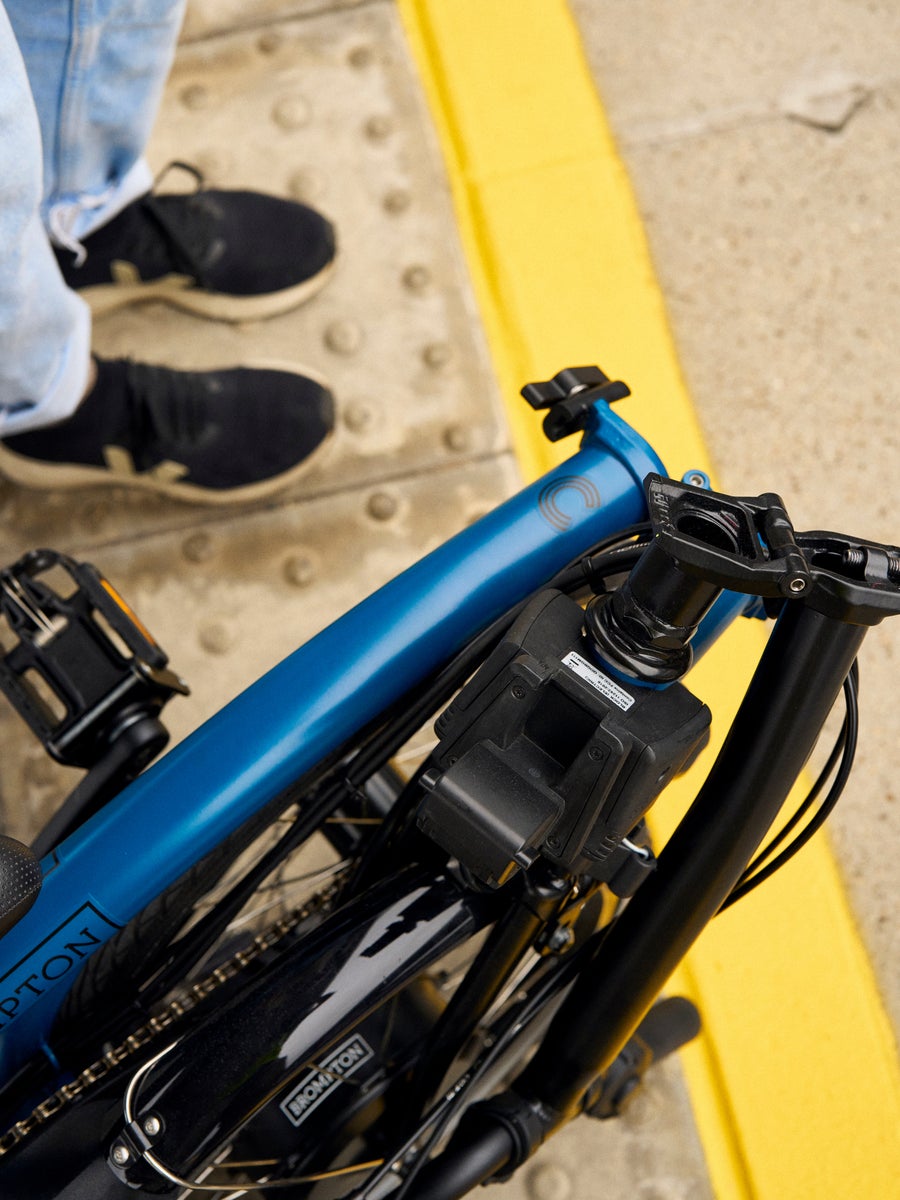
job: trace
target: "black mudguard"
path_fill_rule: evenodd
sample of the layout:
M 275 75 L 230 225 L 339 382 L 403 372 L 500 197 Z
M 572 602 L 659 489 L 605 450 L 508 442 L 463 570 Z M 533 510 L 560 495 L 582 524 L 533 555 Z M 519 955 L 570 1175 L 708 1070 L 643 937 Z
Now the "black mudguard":
M 414 981 L 436 962 L 485 927 L 496 916 L 496 897 L 470 892 L 446 874 L 435 878 L 411 867 L 337 911 L 184 1036 L 146 1072 L 134 1096 L 134 1116 L 138 1123 L 152 1113 L 163 1127 L 150 1151 L 180 1178 L 195 1179 L 218 1148 L 246 1129 L 245 1136 L 280 1142 L 282 1150 L 310 1159 L 324 1147 L 318 1126 L 341 1127 L 337 1115 L 361 1114 L 365 1102 L 375 1106 L 389 1074 L 396 1072 L 426 1034 L 436 1012 Z M 110 1147 L 125 1131 L 123 1095 L 133 1070 L 126 1077 L 107 1083 L 68 1108 L 0 1165 L 0 1195 L 5 1200 L 130 1200 L 179 1191 L 134 1154 L 126 1168 L 112 1168 L 107 1159 Z M 388 1046 L 384 1011 L 404 992 L 405 1034 Z M 341 1087 L 352 1075 L 357 1088 Z

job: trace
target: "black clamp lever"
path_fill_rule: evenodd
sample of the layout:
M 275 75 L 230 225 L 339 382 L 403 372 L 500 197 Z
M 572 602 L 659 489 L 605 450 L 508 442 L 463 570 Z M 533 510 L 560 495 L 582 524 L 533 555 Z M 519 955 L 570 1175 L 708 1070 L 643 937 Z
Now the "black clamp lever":
M 818 612 L 850 624 L 871 625 L 900 610 L 900 550 L 895 547 L 823 531 L 795 532 L 780 497 L 771 492 L 754 498 L 733 498 L 650 474 L 645 482 L 649 510 L 654 529 L 654 543 L 684 572 L 721 587 L 770 599 L 799 599 Z
M 773 493 L 750 498 L 736 498 L 650 474 L 645 481 L 649 513 L 654 530 L 654 541 L 680 569 L 721 587 L 766 597 L 800 598 L 807 594 L 813 582 L 810 568 L 799 546 L 781 497 Z
M 681 678 L 692 664 L 691 640 L 700 622 L 723 589 L 763 598 L 768 613 L 775 617 L 786 602 L 798 602 L 826 616 L 851 625 L 875 625 L 889 614 L 900 612 L 900 549 L 824 532 L 795 533 L 781 498 L 772 492 L 756 497 L 731 497 L 651 474 L 644 480 L 653 538 L 623 585 L 613 593 L 594 596 L 585 610 L 585 625 L 600 655 L 625 676 L 662 684 Z
M 624 382 L 610 380 L 598 366 L 564 368 L 549 381 L 529 383 L 520 392 L 534 410 L 549 409 L 543 423 L 543 432 L 552 443 L 585 428 L 591 410 L 597 402 L 613 403 L 630 395 L 630 390 Z

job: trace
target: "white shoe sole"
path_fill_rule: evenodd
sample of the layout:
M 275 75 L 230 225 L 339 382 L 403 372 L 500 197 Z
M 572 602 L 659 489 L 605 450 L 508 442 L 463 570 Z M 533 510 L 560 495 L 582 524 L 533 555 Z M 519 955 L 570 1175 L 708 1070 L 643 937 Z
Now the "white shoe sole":
M 305 476 L 312 466 L 320 467 L 331 458 L 335 440 L 333 429 L 314 450 L 298 464 L 277 476 L 251 484 L 224 489 L 215 489 L 178 481 L 164 466 L 160 474 L 120 471 L 105 467 L 45 461 L 18 454 L 0 440 L 0 473 L 11 482 L 25 487 L 47 491 L 54 489 L 84 489 L 94 487 L 117 487 L 142 490 L 185 502 L 211 506 L 228 506 L 254 502 L 266 498 L 291 486 Z M 281 370 L 304 376 L 330 390 L 328 383 L 315 371 L 290 365 L 268 362 L 239 365 L 252 369 Z
M 290 288 L 257 296 L 242 296 L 211 292 L 194 286 L 189 277 L 181 275 L 169 275 L 155 281 L 96 285 L 78 289 L 77 293 L 87 302 L 95 316 L 99 317 L 127 306 L 154 301 L 165 302 L 193 314 L 221 321 L 235 323 L 244 321 L 263 320 L 285 313 L 307 302 L 327 283 L 334 271 L 337 260 L 333 260 L 317 274 Z

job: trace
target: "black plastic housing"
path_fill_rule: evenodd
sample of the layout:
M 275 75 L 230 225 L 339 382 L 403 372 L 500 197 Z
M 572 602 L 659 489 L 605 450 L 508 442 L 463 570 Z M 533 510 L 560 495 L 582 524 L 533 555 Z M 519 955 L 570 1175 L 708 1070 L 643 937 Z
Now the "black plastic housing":
M 498 647 L 436 723 L 440 743 L 423 781 L 428 792 L 417 814 L 418 826 L 485 884 L 500 887 L 519 868 L 527 868 L 539 854 L 566 870 L 615 885 L 615 876 L 634 854 L 622 844 L 670 778 L 686 765 L 707 741 L 710 711 L 680 684 L 663 690 L 619 683 L 598 667 L 583 629 L 584 614 L 578 603 L 557 591 L 547 590 L 531 601 Z
M 0 644 L 0 688 L 57 762 L 87 769 L 101 761 L 122 731 L 146 714 L 155 718 L 174 692 L 187 693 L 187 686 L 167 667 L 168 658 L 117 592 L 92 565 L 78 562 L 53 550 L 31 551 L 11 567 L 0 569 L 0 613 L 15 641 L 9 650 Z M 56 567 L 70 577 L 63 595 L 42 577 Z
M 681 573 L 723 588 L 773 599 L 801 600 L 820 614 L 849 624 L 876 625 L 885 617 L 900 612 L 900 548 L 825 531 L 795 532 L 780 497 L 770 492 L 757 497 L 735 498 L 650 474 L 645 480 L 648 508 L 654 531 L 654 547 L 664 552 Z
M 42 885 L 42 872 L 38 859 L 30 849 L 13 838 L 0 835 L 0 938 L 15 925 L 29 910 L 37 898 Z

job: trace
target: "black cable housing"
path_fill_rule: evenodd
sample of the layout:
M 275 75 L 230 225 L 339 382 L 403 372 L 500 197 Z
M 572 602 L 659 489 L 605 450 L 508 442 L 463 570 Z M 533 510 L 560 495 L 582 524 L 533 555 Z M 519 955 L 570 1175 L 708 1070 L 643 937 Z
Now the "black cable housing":
M 807 796 L 784 827 L 749 865 L 736 886 L 721 907 L 720 913 L 760 885 L 788 862 L 812 837 L 823 825 L 835 807 L 843 792 L 853 765 L 857 745 L 859 720 L 858 699 L 858 668 L 855 662 L 843 687 L 846 706 L 845 721 L 827 761 Z M 824 800 L 810 821 L 779 855 L 766 864 L 774 851 L 797 826 L 810 809 L 833 771 L 839 756 L 837 773 Z

